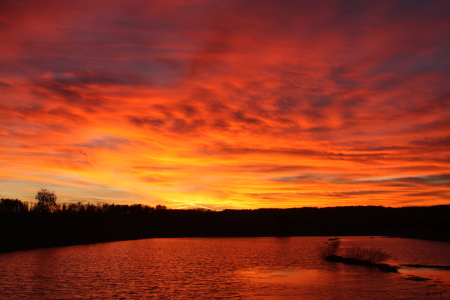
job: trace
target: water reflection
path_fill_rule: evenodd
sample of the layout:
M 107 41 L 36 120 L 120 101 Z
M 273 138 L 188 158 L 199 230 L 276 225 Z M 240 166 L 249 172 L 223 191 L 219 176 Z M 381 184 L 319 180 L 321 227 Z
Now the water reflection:
M 374 299 L 444 299 L 449 297 L 450 271 L 404 268 L 400 274 L 388 274 L 358 266 L 352 266 L 327 262 L 319 258 L 316 248 L 328 239 L 321 237 L 292 237 L 288 238 L 222 238 L 154 239 L 46 249 L 0 254 L 0 296 L 6 299 L 189 299 L 347 299 L 355 298 Z M 382 248 L 393 255 L 389 263 L 397 265 L 416 263 L 443 265 L 450 265 L 450 244 L 416 240 L 356 237 L 342 238 L 344 245 L 354 243 L 370 247 L 375 246 Z M 419 281 L 405 280 L 410 275 L 425 277 L 432 281 Z

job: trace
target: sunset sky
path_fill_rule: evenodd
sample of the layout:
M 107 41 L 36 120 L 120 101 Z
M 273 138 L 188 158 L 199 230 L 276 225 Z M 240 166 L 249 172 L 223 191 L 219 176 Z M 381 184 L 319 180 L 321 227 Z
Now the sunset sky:
M 76 202 L 165 205 L 171 208 L 204 207 L 211 209 L 356 205 L 404 206 L 450 204 L 450 1 L 272 1 L 214 0 L 108 1 L 9 0 L 0 3 L 0 197 L 32 201 L 38 189 L 45 188 L 56 191 L 59 202 Z

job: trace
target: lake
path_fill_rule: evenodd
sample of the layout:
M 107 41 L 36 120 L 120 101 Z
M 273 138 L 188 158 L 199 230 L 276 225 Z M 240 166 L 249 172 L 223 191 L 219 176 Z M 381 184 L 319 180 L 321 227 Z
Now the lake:
M 320 257 L 317 249 L 327 241 L 328 237 L 264 237 L 260 238 L 183 238 L 138 240 L 13 252 L 0 254 L 0 298 L 5 299 L 450 299 L 450 271 L 442 270 L 402 267 L 399 274 L 387 273 L 366 267 L 327 262 Z M 372 237 L 341 237 L 342 248 L 353 246 L 377 247 L 393 255 L 387 263 L 398 266 L 407 264 L 450 265 L 450 243 L 398 238 Z M 426 281 L 412 281 L 412 275 L 430 279 Z

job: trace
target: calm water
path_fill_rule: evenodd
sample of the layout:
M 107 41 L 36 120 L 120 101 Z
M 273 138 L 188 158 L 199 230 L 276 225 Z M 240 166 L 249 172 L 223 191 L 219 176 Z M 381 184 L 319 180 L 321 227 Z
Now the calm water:
M 400 274 L 390 274 L 360 266 L 353 266 L 327 262 L 318 257 L 317 247 L 328 240 L 324 237 L 269 238 L 208 238 L 152 239 L 46 249 L 0 254 L 0 298 L 5 299 L 198 299 L 450 299 L 450 271 L 445 271 L 402 268 Z M 389 262 L 394 265 L 417 264 L 450 265 L 450 243 L 395 238 L 343 237 L 342 247 L 356 245 L 381 248 L 393 255 Z M 406 280 L 411 275 L 433 279 L 425 282 Z

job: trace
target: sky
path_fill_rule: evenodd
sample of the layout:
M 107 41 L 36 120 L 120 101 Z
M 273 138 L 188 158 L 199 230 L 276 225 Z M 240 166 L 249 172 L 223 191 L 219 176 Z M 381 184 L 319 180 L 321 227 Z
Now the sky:
M 320 207 L 348 205 L 425 206 L 450 203 L 450 2 L 434 0 L 345 1 L 199 0 L 106 1 L 2 0 L 0 6 L 0 197 L 32 201 L 39 188 L 54 190 L 60 202 L 76 202 L 163 205 L 173 208 L 247 209 L 315 206 Z

